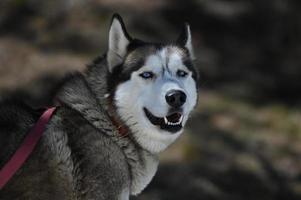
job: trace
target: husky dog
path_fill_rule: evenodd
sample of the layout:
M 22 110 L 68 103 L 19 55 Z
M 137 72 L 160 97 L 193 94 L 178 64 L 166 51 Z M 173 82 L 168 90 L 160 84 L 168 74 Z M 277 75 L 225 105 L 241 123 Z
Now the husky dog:
M 164 150 L 179 137 L 190 114 L 197 102 L 197 73 L 193 66 L 193 51 L 189 25 L 187 23 L 177 42 L 169 44 L 148 43 L 131 37 L 127 32 L 120 16 L 115 14 L 112 19 L 109 32 L 108 49 L 105 55 L 95 60 L 84 73 L 73 74 L 62 83 L 56 93 L 55 100 L 58 106 L 54 114 L 48 123 L 41 139 L 28 159 L 8 183 L 0 192 L 0 200 L 10 200 L 15 199 L 30 200 L 79 199 L 118 200 L 128 200 L 130 195 L 137 195 L 147 186 L 155 174 L 158 164 L 158 153 Z M 0 170 L 18 148 L 29 130 L 39 117 L 40 113 L 20 103 L 8 102 L 0 104 Z

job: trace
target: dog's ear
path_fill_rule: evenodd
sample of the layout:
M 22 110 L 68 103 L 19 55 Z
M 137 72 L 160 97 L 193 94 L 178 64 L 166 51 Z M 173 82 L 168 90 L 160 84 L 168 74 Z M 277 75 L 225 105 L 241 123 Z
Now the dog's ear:
M 125 26 L 122 19 L 119 14 L 114 14 L 112 18 L 111 24 L 109 32 L 108 50 L 107 55 L 107 61 L 110 73 L 111 71 L 112 73 L 113 68 L 118 65 L 122 63 L 126 54 L 128 45 L 132 39 L 131 38 L 127 32 L 125 28 Z
M 194 53 L 192 43 L 191 33 L 189 24 L 187 23 L 185 23 L 183 27 L 183 29 L 180 35 L 177 40 L 177 44 L 181 46 L 186 48 L 189 52 L 191 59 L 192 59 L 196 58 L 194 57 Z

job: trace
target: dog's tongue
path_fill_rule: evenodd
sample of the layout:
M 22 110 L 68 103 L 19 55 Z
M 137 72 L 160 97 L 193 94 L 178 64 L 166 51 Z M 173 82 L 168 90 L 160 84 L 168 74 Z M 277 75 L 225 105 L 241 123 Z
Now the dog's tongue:
M 171 122 L 175 123 L 179 121 L 182 115 L 179 113 L 176 113 L 172 114 L 168 116 L 167 117 L 168 121 Z

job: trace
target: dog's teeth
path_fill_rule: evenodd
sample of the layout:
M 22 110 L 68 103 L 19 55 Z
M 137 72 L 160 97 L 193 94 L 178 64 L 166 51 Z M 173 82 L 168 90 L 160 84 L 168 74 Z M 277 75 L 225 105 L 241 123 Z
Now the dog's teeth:
M 164 117 L 164 123 L 170 126 L 174 126 L 179 125 L 181 124 L 183 119 L 183 115 L 181 115 L 181 116 L 177 122 L 169 122 L 167 118 L 168 117 Z
M 181 123 L 183 119 L 183 115 L 181 115 L 181 116 L 178 123 L 180 124 Z
M 164 117 L 164 122 L 166 125 L 173 126 L 180 125 L 182 123 L 183 117 L 182 115 L 177 122 L 169 122 L 167 118 L 168 117 Z
M 165 124 L 168 124 L 168 121 L 166 117 L 164 117 L 164 120 Z

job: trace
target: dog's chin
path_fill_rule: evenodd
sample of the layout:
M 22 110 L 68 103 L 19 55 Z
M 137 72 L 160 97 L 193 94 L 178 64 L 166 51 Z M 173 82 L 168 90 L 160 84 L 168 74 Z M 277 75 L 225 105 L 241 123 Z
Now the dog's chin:
M 187 119 L 187 115 L 180 112 L 174 112 L 170 113 L 165 117 L 158 117 L 153 114 L 147 109 L 142 107 L 142 109 L 137 109 L 135 114 L 131 114 L 122 111 L 129 111 L 127 110 L 118 110 L 119 116 L 124 116 L 123 120 L 124 120 L 131 131 L 133 135 L 133 139 L 144 149 L 152 153 L 159 153 L 163 151 L 179 137 L 183 131 L 183 127 L 185 124 Z M 127 116 L 137 116 L 136 118 Z
M 164 117 L 159 117 L 154 115 L 151 111 L 144 107 L 143 110 L 146 117 L 150 123 L 165 132 L 167 132 L 173 134 L 174 134 L 182 130 L 183 128 L 183 116 L 182 112 L 175 112 L 171 113 Z
M 171 134 L 171 132 L 164 130 L 158 127 L 156 127 L 151 124 L 150 123 L 147 118 L 146 118 L 142 120 L 146 122 L 151 125 L 149 126 L 139 126 L 132 127 L 133 129 L 133 135 L 137 143 L 144 149 L 152 153 L 159 153 L 163 151 L 177 139 L 181 134 L 183 129 L 180 130 Z
M 134 121 L 138 122 L 133 125 L 129 125 L 129 126 L 133 133 L 133 135 L 137 143 L 144 149 L 152 153 L 159 153 L 163 151 L 179 137 L 183 131 L 183 127 L 186 121 L 187 116 L 180 113 L 175 113 L 177 112 L 172 113 L 165 117 L 157 117 L 144 108 L 138 115 L 141 115 Z

